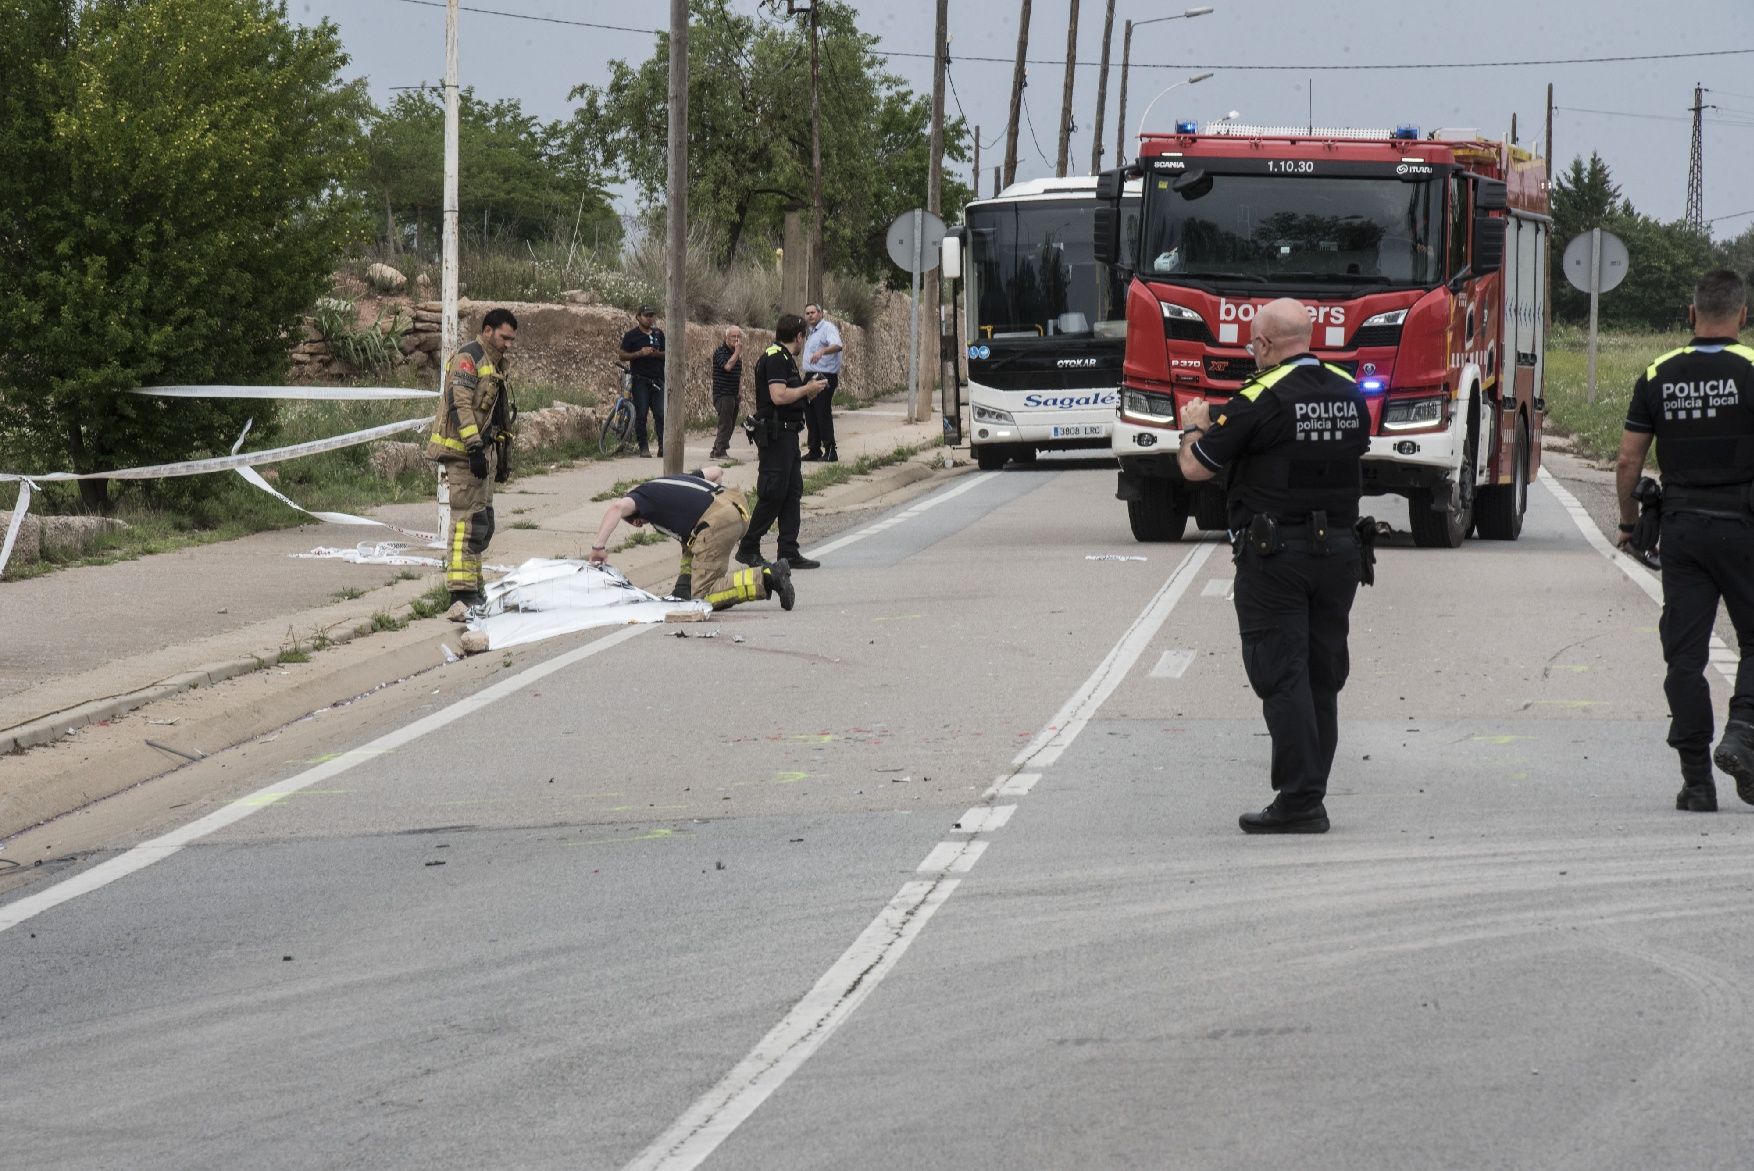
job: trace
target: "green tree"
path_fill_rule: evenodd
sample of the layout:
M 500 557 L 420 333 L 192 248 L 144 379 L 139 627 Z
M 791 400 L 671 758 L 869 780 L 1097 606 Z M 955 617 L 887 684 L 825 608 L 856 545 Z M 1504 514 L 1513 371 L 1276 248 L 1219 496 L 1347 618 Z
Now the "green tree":
M 1754 224 L 1738 236 L 1718 244 L 1715 249 L 1716 255 L 1714 263 L 1719 266 L 1729 268 L 1743 275 L 1745 279 L 1754 279 Z
M 1554 221 L 1554 240 L 1561 244 L 1584 231 L 1601 226 L 1616 212 L 1622 201 L 1620 187 L 1612 181 L 1609 167 L 1599 154 L 1593 151 L 1587 163 L 1579 156 L 1575 156 L 1567 171 L 1552 178 L 1551 204 Z
M 764 19 L 733 12 L 724 0 L 692 0 L 689 47 L 689 203 L 691 220 L 708 225 L 722 242 L 721 264 L 752 244 L 765 250 L 780 240 L 785 210 L 808 206 L 810 166 L 808 45 L 794 21 Z M 926 201 L 928 102 L 886 70 L 874 50 L 876 38 L 859 31 L 851 5 L 820 3 L 824 189 L 824 245 L 830 268 L 871 277 L 889 275 L 883 248 L 883 231 L 895 214 Z M 571 95 L 582 103 L 569 128 L 577 147 L 637 184 L 649 212 L 662 208 L 667 178 L 668 39 L 661 36 L 654 55 L 637 66 L 615 60 L 605 86 L 578 86 Z M 946 123 L 946 158 L 967 161 L 967 128 L 959 118 Z M 947 175 L 944 188 L 945 211 L 951 215 L 972 195 L 968 188 Z
M 469 88 L 459 94 L 459 219 L 462 230 L 485 239 L 498 235 L 524 242 L 578 233 L 618 246 L 621 225 L 590 161 L 564 123 L 545 124 L 526 114 L 516 99 L 484 103 Z M 372 115 L 368 139 L 365 184 L 381 211 L 385 238 L 397 247 L 414 246 L 423 251 L 439 237 L 441 217 L 444 117 L 442 99 L 434 89 L 400 92 L 386 109 Z
M 227 449 L 248 414 L 272 431 L 272 412 L 259 403 L 150 399 L 124 393 L 131 387 L 164 383 L 267 382 L 285 374 L 287 333 L 328 283 L 334 262 L 362 226 L 357 203 L 333 178 L 358 173 L 363 87 L 339 80 L 345 61 L 334 26 L 292 27 L 281 4 L 255 0 L 15 0 L 0 7 L 0 32 L 9 54 L 0 103 L 0 132 L 14 154 L 0 185 L 0 305 L 8 329 L 0 345 L 0 436 L 23 471 L 68 465 L 81 473 L 191 457 Z M 80 492 L 88 508 L 111 507 L 108 481 L 85 481 Z

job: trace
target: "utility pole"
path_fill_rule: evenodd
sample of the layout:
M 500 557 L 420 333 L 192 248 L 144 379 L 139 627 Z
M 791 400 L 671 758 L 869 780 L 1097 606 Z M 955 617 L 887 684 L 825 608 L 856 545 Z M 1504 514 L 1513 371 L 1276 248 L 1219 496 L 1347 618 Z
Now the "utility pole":
M 689 0 L 670 0 L 668 167 L 666 199 L 667 233 L 665 323 L 668 328 L 665 351 L 665 408 L 664 473 L 679 474 L 684 468 L 687 329 L 688 323 L 686 289 L 688 138 L 688 70 Z
M 1544 271 L 1542 345 L 1551 332 L 1552 318 L 1552 267 L 1551 260 L 1552 250 L 1551 226 L 1543 236 L 1547 252 L 1542 267 Z M 1553 141 L 1553 84 L 1548 82 L 1546 89 L 1545 142 L 1546 193 L 1550 195 L 1554 170 Z
M 1067 41 L 1067 55 L 1062 100 L 1062 113 L 1056 162 L 1056 177 L 1065 177 L 1068 171 L 1070 140 L 1073 122 L 1072 109 L 1074 91 L 1079 10 L 1079 0 L 1070 0 L 1070 14 Z
M 1006 133 L 1006 150 L 1003 168 L 1003 186 L 1008 186 L 1015 181 L 1017 165 L 1018 133 L 1022 116 L 1021 109 L 1023 89 L 1026 83 L 1026 58 L 1031 8 L 1031 0 L 1021 0 L 1016 57 L 1010 102 L 1009 121 Z
M 1704 87 L 1696 84 L 1692 114 L 1692 131 L 1686 207 L 1684 217 L 1685 225 L 1694 232 L 1704 233 L 1706 229 L 1703 217 L 1702 196 L 1702 116 L 1704 109 L 1716 107 L 1703 104 Z
M 823 230 L 822 165 L 820 132 L 821 114 L 819 58 L 819 13 L 817 4 L 813 2 L 809 10 L 811 105 L 812 208 L 810 235 L 810 253 L 806 270 L 806 297 L 808 302 L 819 304 L 822 298 L 824 265 L 823 248 Z
M 944 146 L 945 89 L 948 60 L 948 0 L 937 0 L 928 179 L 927 210 L 936 215 L 942 214 L 942 165 Z M 919 380 L 918 399 L 912 406 L 911 420 L 919 422 L 929 421 L 942 366 L 940 355 L 941 317 L 939 272 L 935 269 L 927 276 L 924 302 L 931 314 L 932 330 L 924 341 L 921 357 L 922 369 L 931 370 L 932 374 Z
M 974 129 L 973 160 L 972 175 L 972 189 L 973 197 L 978 199 L 981 176 L 980 154 L 981 150 L 981 128 L 977 125 Z
M 458 253 L 459 215 L 459 85 L 458 0 L 446 0 L 444 105 L 445 115 L 442 203 L 441 284 L 441 337 L 439 388 L 442 395 L 448 377 L 449 363 L 459 344 L 459 257 Z M 447 480 L 441 464 L 437 488 L 438 526 L 435 531 L 443 545 L 449 522 L 449 493 Z
M 1116 158 L 1117 166 L 1127 165 L 1129 156 L 1125 148 L 1125 133 L 1128 84 L 1128 75 L 1130 63 L 1130 46 L 1133 29 L 1133 20 L 1124 21 L 1123 52 L 1117 110 L 1116 135 Z
M 1115 4 L 1115 0 L 1107 0 L 1103 30 L 1098 82 L 1098 91 L 1093 136 L 1091 171 L 1093 175 L 1101 171 L 1103 148 L 1102 144 Z

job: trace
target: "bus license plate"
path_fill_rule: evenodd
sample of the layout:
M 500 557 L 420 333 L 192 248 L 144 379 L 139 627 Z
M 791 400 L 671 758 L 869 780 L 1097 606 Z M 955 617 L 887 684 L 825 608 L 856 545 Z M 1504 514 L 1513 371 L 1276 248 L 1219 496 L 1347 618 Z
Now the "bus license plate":
M 1079 425 L 1060 425 L 1051 427 L 1051 438 L 1102 438 L 1105 434 L 1105 427 L 1101 424 L 1081 424 Z

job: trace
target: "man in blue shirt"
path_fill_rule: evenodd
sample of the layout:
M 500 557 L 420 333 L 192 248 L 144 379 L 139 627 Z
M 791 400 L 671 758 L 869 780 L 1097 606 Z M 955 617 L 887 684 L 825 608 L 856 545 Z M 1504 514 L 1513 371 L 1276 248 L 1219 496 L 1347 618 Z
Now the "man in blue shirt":
M 843 348 L 840 331 L 817 304 L 810 304 L 804 310 L 805 322 L 809 330 L 803 352 L 803 366 L 806 379 L 823 379 L 828 387 L 808 403 L 805 420 L 807 431 L 807 451 L 803 459 L 809 461 L 838 462 L 831 407 L 841 368 Z

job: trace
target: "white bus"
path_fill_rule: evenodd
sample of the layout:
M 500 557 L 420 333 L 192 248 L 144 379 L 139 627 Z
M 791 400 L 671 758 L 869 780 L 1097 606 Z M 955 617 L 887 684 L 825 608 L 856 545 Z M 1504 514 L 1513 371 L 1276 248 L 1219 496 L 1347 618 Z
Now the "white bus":
M 1038 451 L 1084 448 L 1107 451 L 1116 415 L 1126 332 L 1126 280 L 1094 257 L 1095 177 L 1034 179 L 1015 183 L 995 197 L 966 204 L 962 225 L 947 235 L 946 249 L 961 249 L 962 297 L 956 307 L 966 339 L 971 448 L 981 469 L 997 469 L 1011 459 L 1029 463 Z M 1122 230 L 1125 237 L 1137 236 L 1139 188 L 1135 181 L 1123 196 Z

